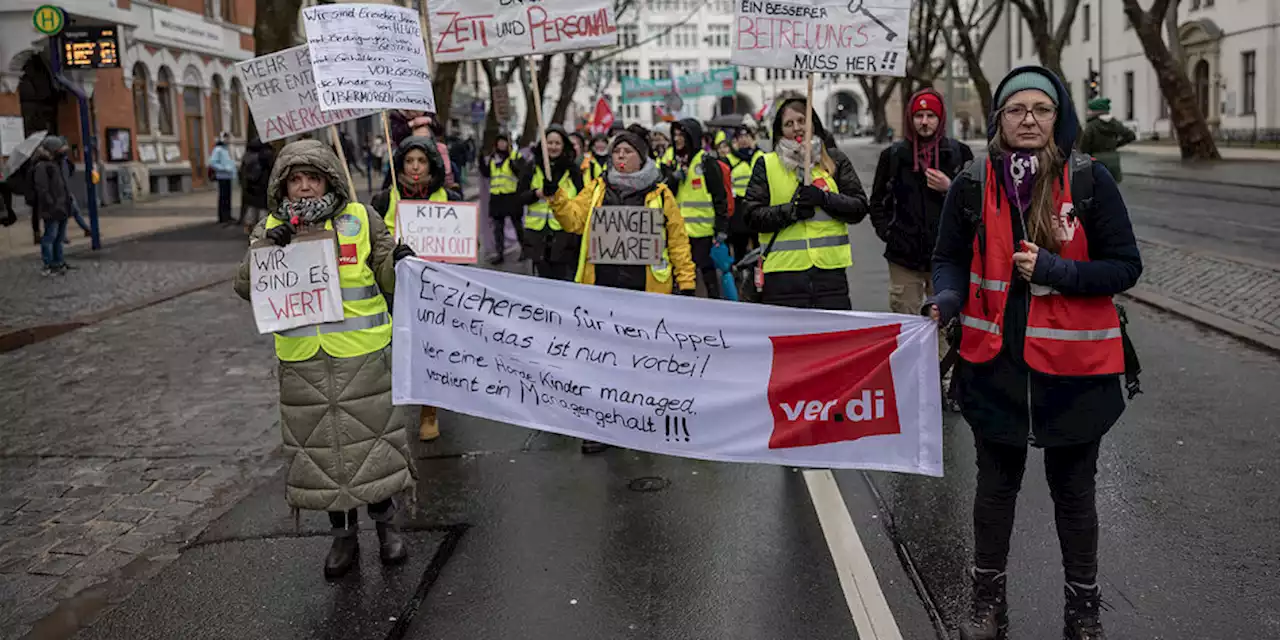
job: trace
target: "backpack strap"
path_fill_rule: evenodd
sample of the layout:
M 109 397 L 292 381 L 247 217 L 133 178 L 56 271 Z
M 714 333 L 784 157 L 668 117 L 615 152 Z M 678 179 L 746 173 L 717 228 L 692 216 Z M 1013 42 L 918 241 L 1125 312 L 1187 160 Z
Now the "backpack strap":
M 1073 203 L 1073 210 L 1076 216 L 1090 211 L 1096 206 L 1094 195 L 1093 159 L 1090 155 L 1073 150 L 1068 158 L 1071 194 Z

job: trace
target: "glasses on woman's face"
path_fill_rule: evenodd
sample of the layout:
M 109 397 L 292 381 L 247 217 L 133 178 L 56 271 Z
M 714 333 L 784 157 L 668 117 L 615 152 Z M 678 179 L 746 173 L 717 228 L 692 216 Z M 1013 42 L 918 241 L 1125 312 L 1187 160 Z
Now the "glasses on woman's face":
M 1029 108 L 1023 105 L 1011 105 L 1002 109 L 1005 120 L 1015 124 L 1022 123 L 1029 112 L 1036 122 L 1046 122 L 1051 120 L 1056 117 L 1057 109 L 1055 106 L 1046 104 L 1038 104 Z

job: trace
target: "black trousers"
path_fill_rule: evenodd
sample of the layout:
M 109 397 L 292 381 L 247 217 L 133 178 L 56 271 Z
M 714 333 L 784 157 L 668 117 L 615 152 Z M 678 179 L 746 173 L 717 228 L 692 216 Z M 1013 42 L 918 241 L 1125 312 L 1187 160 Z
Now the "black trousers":
M 1084 584 L 1095 584 L 1097 575 L 1098 519 L 1096 507 L 1096 471 L 1100 440 L 1089 443 L 1044 449 L 1046 475 L 1055 509 L 1055 518 L 1066 581 Z M 1014 521 L 1016 500 L 1025 470 L 1027 447 L 1006 445 L 975 437 L 978 470 L 977 489 L 974 505 L 975 566 L 980 569 L 1005 571 Z
M 333 529 L 355 529 L 358 516 L 356 508 L 345 512 L 339 511 L 333 511 L 327 512 Z M 367 509 L 371 519 L 375 521 L 386 521 L 393 512 L 392 509 L 394 505 L 392 498 L 383 501 L 367 505 Z
M 523 211 L 518 208 L 512 211 L 504 211 L 491 208 L 489 212 L 491 218 L 494 244 L 494 250 L 499 257 L 505 253 L 506 240 L 505 229 L 506 220 L 511 219 L 519 243 L 523 246 L 524 240 Z
M 537 277 L 563 281 L 572 281 L 575 279 L 577 264 L 566 262 L 539 261 L 534 263 L 534 272 Z
M 232 180 L 228 179 L 217 179 L 218 201 L 218 222 L 229 223 L 233 221 L 231 212 L 232 190 Z
M 693 238 L 689 239 L 692 257 L 709 299 L 718 299 L 722 298 L 720 283 L 716 273 L 715 266 L 710 254 L 714 243 L 714 237 Z

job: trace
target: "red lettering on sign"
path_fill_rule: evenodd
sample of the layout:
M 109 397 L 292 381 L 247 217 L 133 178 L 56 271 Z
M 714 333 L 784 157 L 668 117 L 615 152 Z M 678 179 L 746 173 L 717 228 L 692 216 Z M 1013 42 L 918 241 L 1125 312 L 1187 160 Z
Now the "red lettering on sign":
M 488 47 L 487 20 L 494 18 L 494 14 L 463 16 L 458 12 L 440 12 L 440 15 L 449 16 L 450 22 L 440 35 L 436 50 L 436 54 L 463 52 L 466 48 L 463 43 L 479 40 L 481 47 Z
M 587 38 L 610 34 L 617 32 L 617 27 L 612 23 L 607 9 L 601 9 L 593 13 L 566 16 L 549 19 L 546 10 L 532 5 L 527 11 L 531 48 L 535 50 L 539 49 L 538 32 L 542 34 L 543 43 L 555 43 L 576 38 Z

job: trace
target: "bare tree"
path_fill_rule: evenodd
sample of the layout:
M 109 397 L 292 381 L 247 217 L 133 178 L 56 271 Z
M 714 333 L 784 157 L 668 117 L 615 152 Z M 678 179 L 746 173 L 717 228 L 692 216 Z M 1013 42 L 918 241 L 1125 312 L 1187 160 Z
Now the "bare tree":
M 1135 30 L 1144 49 L 1145 54 L 1155 71 L 1160 89 L 1169 106 L 1170 116 L 1183 159 L 1219 159 L 1220 155 L 1210 130 L 1196 98 L 1196 94 L 1182 64 L 1166 44 L 1162 36 L 1162 31 L 1172 4 L 1170 0 L 1154 0 L 1150 9 L 1144 11 L 1136 0 L 1122 0 L 1125 13 Z
M 460 66 L 460 62 L 446 62 L 437 64 L 432 75 L 432 85 L 436 106 L 436 120 L 443 125 L 448 125 L 450 121 L 453 96 Z
M 991 113 L 993 100 L 993 87 L 982 66 L 982 55 L 1004 12 L 1008 0 L 990 0 L 985 3 L 971 0 L 967 14 L 962 11 L 959 0 L 949 0 L 953 28 L 952 41 L 954 51 L 959 54 L 966 63 L 969 77 L 972 81 L 981 103 L 983 118 L 987 117 Z
M 490 108 L 486 116 L 481 148 L 486 154 L 490 152 L 504 123 L 499 122 L 496 107 L 495 88 L 500 85 L 505 87 L 510 84 L 523 63 L 523 58 L 514 58 L 502 73 L 498 72 L 496 62 L 491 59 L 481 61 L 489 89 L 489 100 Z
M 887 103 L 893 92 L 902 79 L 895 77 L 890 78 L 877 76 L 859 76 L 858 79 L 864 94 L 868 101 L 868 107 L 872 116 L 875 141 L 881 143 L 889 141 L 889 137 L 886 109 Z
M 1042 65 L 1054 73 L 1065 82 L 1061 61 L 1062 51 L 1068 39 L 1081 0 L 1066 0 L 1061 17 L 1055 22 L 1052 13 L 1053 6 L 1045 0 L 1010 0 L 1016 7 L 1029 28 L 1038 57 Z
M 909 99 L 912 93 L 920 88 L 932 86 L 934 80 L 945 68 L 947 57 L 938 55 L 940 40 L 945 43 L 949 42 L 947 31 L 947 16 L 950 11 L 950 5 L 944 0 L 919 0 L 914 3 L 911 22 L 912 33 L 909 39 L 906 75 L 898 84 L 904 106 Z

